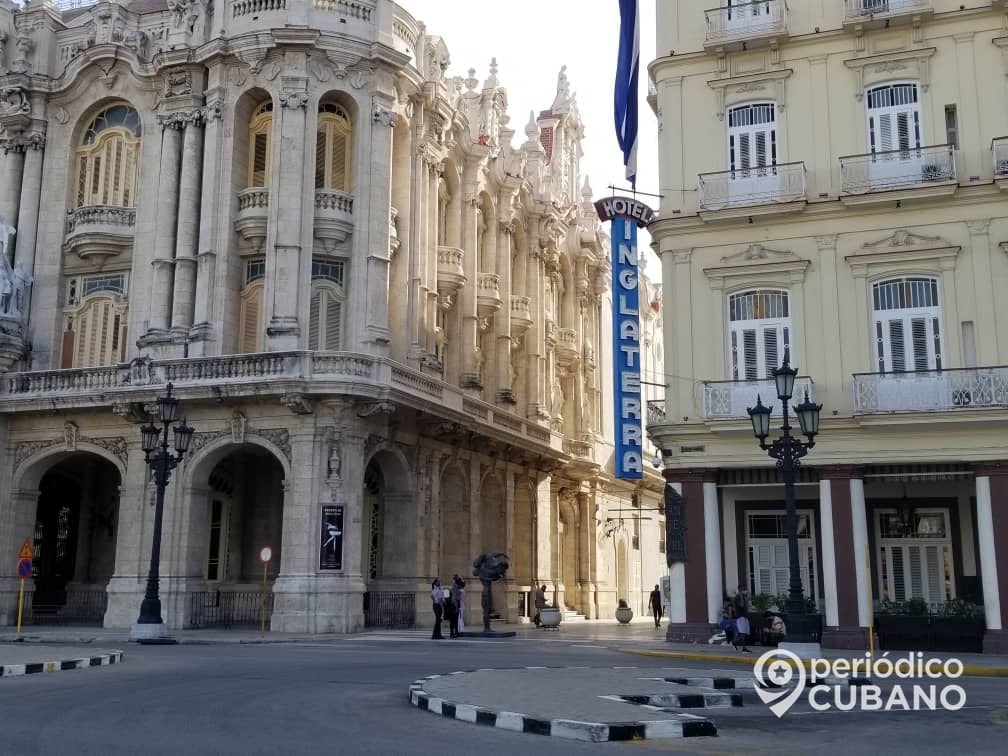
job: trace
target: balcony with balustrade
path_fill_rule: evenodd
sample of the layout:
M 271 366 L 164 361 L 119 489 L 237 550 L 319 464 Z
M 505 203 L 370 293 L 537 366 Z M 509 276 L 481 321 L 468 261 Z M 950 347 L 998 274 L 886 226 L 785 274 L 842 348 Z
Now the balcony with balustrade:
M 798 212 L 806 206 L 806 174 L 804 161 L 790 163 L 700 174 L 698 196 L 701 217 L 710 220 L 731 219 L 737 217 L 758 215 L 765 216 Z
M 344 191 L 328 189 L 317 189 L 315 193 L 314 232 L 317 238 L 331 241 L 338 244 L 346 240 L 353 228 L 353 214 L 354 196 Z
M 267 233 L 270 194 L 268 189 L 262 188 L 250 188 L 237 193 L 238 212 L 235 224 L 235 229 L 243 238 L 257 249 L 262 245 Z
M 779 45 L 788 38 L 786 0 L 755 0 L 747 3 L 735 3 L 705 10 L 706 25 L 705 50 L 719 55 L 729 51 Z
M 908 25 L 919 26 L 924 19 L 933 16 L 932 0 L 844 0 L 844 17 L 843 24 L 845 29 L 859 33 L 870 28 L 887 28 L 898 25 Z
M 438 246 L 437 283 L 438 292 L 443 296 L 452 296 L 462 288 L 467 280 L 464 270 L 464 252 L 461 248 L 446 246 Z
M 533 320 L 530 308 L 530 298 L 525 296 L 513 295 L 512 294 L 510 312 L 512 334 L 519 334 L 523 333 L 533 324 Z
M 1008 136 L 1004 137 L 999 137 L 992 140 L 991 148 L 993 163 L 993 170 L 994 178 L 996 183 L 1002 191 L 1008 191 Z
M 574 329 L 566 328 L 556 328 L 556 342 L 554 350 L 557 361 L 563 367 L 573 365 L 580 355 L 577 343 L 577 334 Z
M 947 144 L 934 146 L 894 150 L 841 157 L 842 199 L 845 203 L 861 205 L 882 202 L 889 202 L 894 199 L 940 197 L 953 194 L 957 187 L 957 178 L 954 146 Z M 876 193 L 885 193 L 882 197 Z
M 477 294 L 477 309 L 480 317 L 488 317 L 499 311 L 503 304 L 500 286 L 500 276 L 493 273 L 480 273 L 478 277 Z
M 961 412 L 972 410 L 1008 409 L 1008 366 L 902 372 L 854 374 L 852 382 L 853 403 L 855 415 L 906 413 Z
M 132 208 L 102 205 L 75 208 L 69 212 L 66 220 L 64 245 L 66 250 L 77 255 L 83 260 L 96 260 L 100 262 L 108 257 L 114 256 L 132 247 L 135 233 L 136 211 Z
M 705 420 L 748 420 L 748 408 L 755 406 L 758 398 L 762 399 L 764 404 L 778 403 L 775 382 L 772 378 L 763 380 L 713 381 L 704 382 L 703 405 L 703 416 Z M 812 379 L 807 376 L 798 376 L 795 380 L 793 395 L 795 403 L 803 401 L 807 392 L 810 401 L 815 399 L 815 388 Z

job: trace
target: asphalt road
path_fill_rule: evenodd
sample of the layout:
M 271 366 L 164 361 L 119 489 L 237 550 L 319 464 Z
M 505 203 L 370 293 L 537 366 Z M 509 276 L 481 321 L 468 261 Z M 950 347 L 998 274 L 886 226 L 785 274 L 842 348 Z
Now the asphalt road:
M 314 754 L 555 754 L 628 753 L 651 750 L 691 753 L 936 753 L 1002 754 L 1008 733 L 1008 679 L 964 678 L 968 704 L 961 712 L 817 713 L 800 706 L 780 720 L 758 705 L 710 712 L 720 732 L 719 738 L 645 741 L 629 744 L 594 744 L 515 733 L 444 719 L 409 706 L 407 691 L 410 681 L 426 675 L 479 667 L 633 665 L 646 668 L 669 666 L 669 661 L 621 654 L 598 644 L 546 640 L 434 642 L 375 636 L 297 645 L 221 645 L 126 648 L 124 663 L 113 667 L 0 679 L 0 754 Z M 703 668 L 704 664 L 675 662 L 675 666 Z

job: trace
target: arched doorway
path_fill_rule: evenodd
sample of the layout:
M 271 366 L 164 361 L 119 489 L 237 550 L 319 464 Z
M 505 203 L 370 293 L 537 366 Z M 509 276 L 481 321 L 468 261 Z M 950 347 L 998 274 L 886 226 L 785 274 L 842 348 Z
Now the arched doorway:
M 262 547 L 270 547 L 272 555 L 266 569 L 267 584 L 272 585 L 281 569 L 284 489 L 284 467 L 270 451 L 257 445 L 247 444 L 220 449 L 200 466 L 203 473 L 193 477 L 206 496 L 193 496 L 193 536 L 188 567 L 189 574 L 200 574 L 206 581 L 205 590 L 191 592 L 188 598 L 187 623 L 190 627 L 257 626 L 261 620 L 263 568 L 259 556 Z M 272 614 L 272 591 L 267 592 L 266 616 Z
M 120 472 L 111 462 L 92 454 L 77 452 L 56 463 L 41 476 L 32 538 L 34 552 L 32 589 L 26 603 L 25 622 L 33 624 L 102 624 L 107 606 L 107 585 L 114 572 L 119 503 Z
M 416 621 L 417 596 L 423 582 L 418 576 L 419 557 L 417 536 L 418 522 L 410 471 L 402 458 L 396 452 L 386 449 L 375 454 L 365 467 L 362 507 L 362 572 L 367 588 L 364 605 L 365 625 L 372 627 L 412 627 Z

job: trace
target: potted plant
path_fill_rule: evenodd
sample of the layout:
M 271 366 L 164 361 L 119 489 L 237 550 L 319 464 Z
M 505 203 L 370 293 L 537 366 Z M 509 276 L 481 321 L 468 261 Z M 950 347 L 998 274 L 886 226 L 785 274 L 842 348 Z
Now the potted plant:
M 541 609 L 539 613 L 540 619 L 540 626 L 547 629 L 553 629 L 558 628 L 562 621 L 562 614 L 560 610 L 557 606 L 553 606 L 547 605 Z
M 624 599 L 618 599 L 618 606 L 615 613 L 617 620 L 622 624 L 627 624 L 633 619 L 633 612 Z
M 927 163 L 922 166 L 922 181 L 929 182 L 939 181 L 943 179 L 941 167 L 937 164 L 931 163 Z
M 751 596 L 751 609 L 749 618 L 751 629 L 751 638 L 763 644 L 763 630 L 766 624 L 766 617 L 767 613 L 770 609 L 773 598 L 771 595 L 764 593 L 759 593 Z

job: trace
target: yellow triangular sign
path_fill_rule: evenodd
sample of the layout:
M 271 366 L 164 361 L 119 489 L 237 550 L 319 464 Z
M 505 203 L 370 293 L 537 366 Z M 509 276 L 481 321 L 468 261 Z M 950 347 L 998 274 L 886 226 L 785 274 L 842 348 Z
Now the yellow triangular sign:
M 26 538 L 19 552 L 18 559 L 33 559 L 33 550 L 30 538 Z

